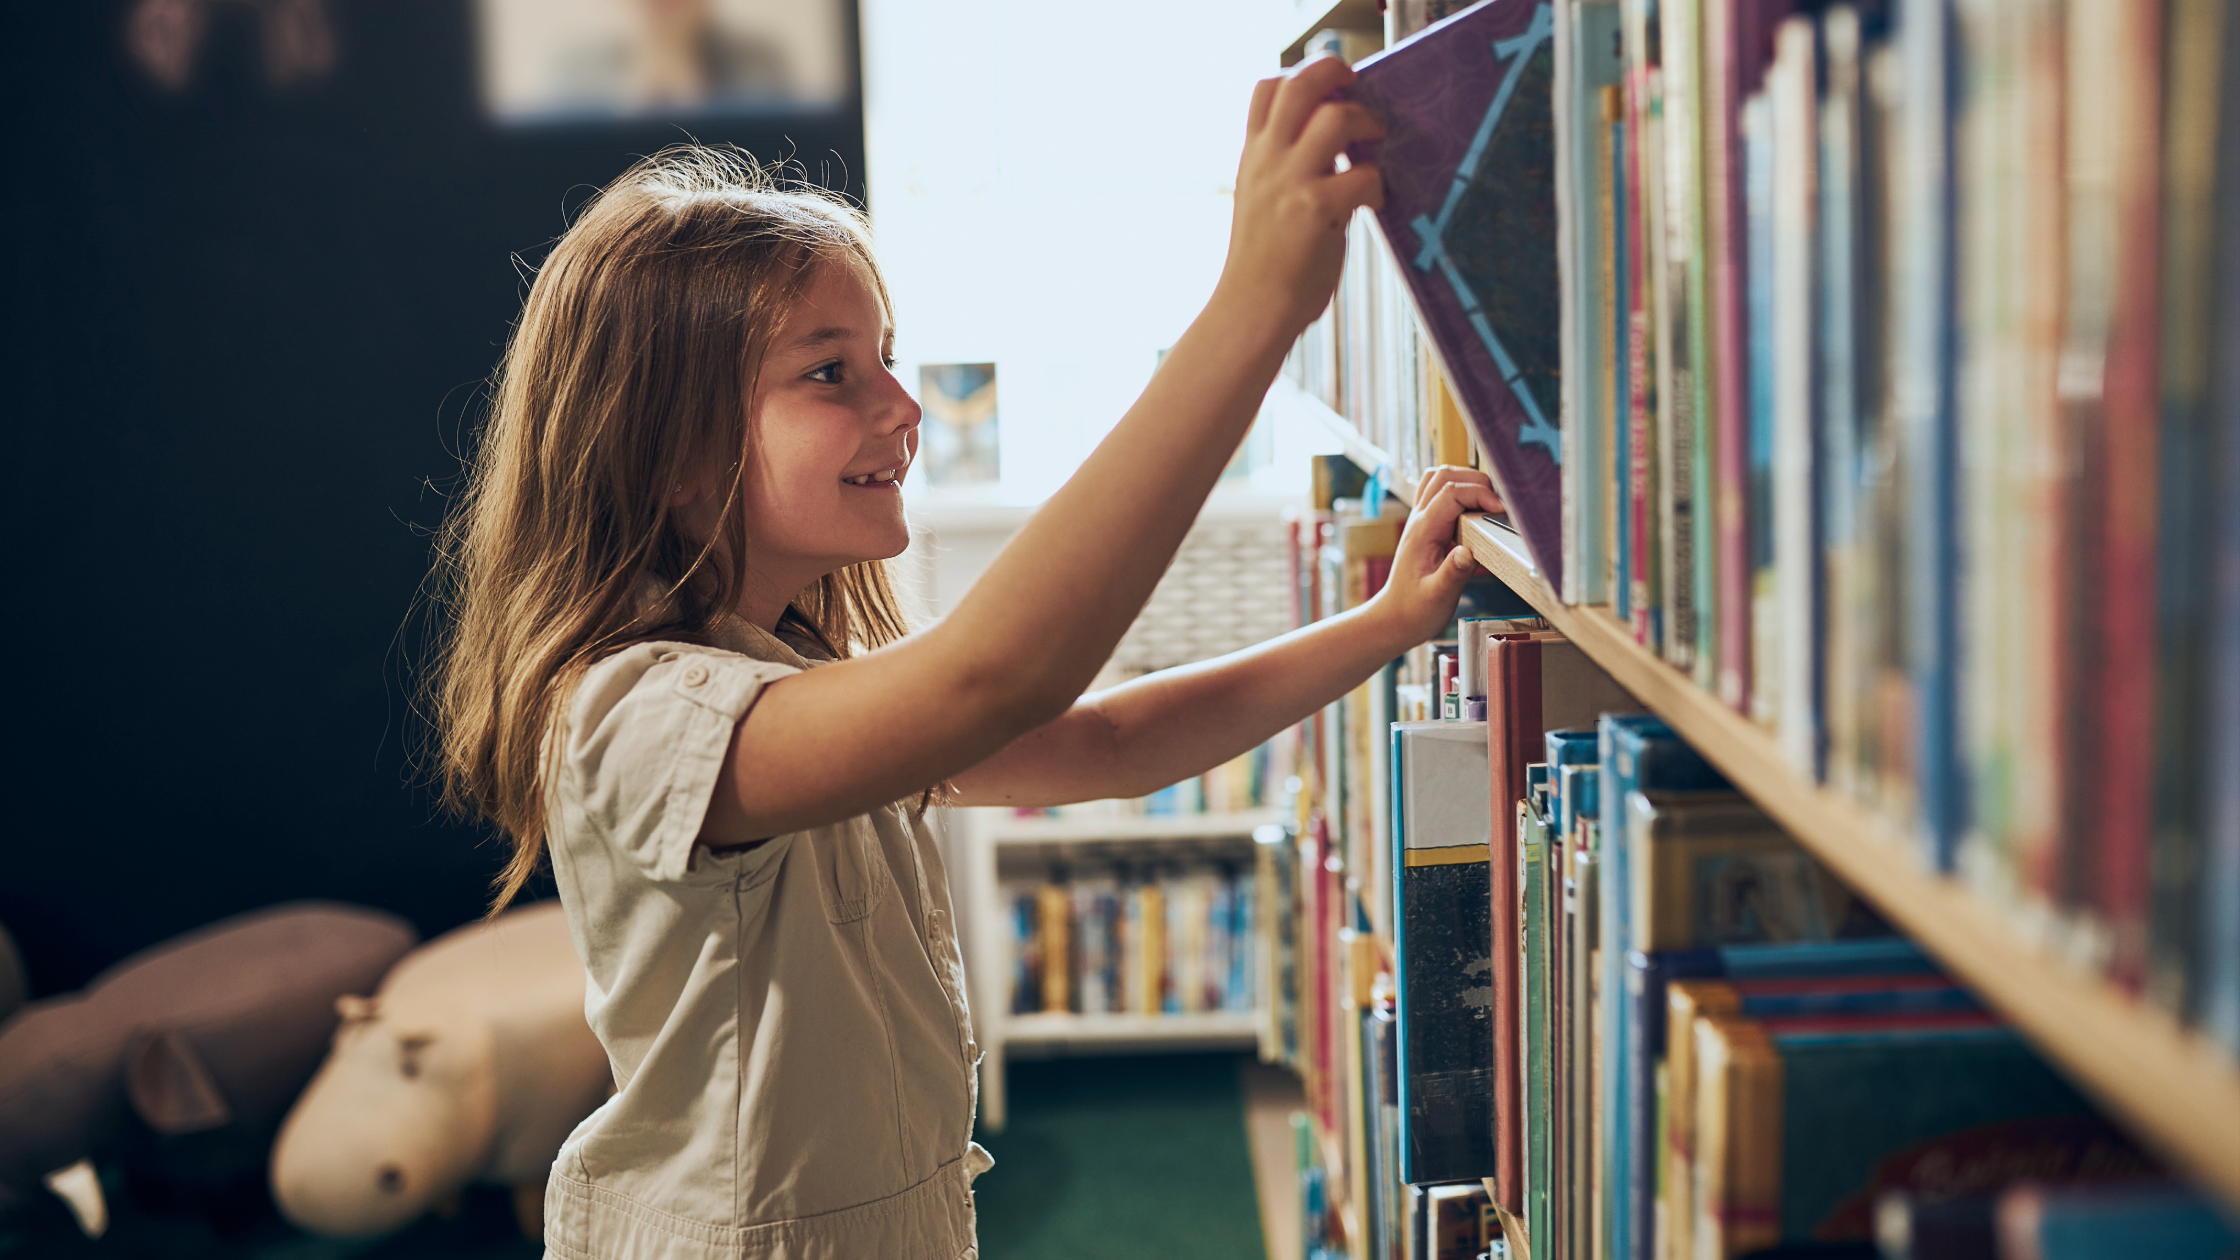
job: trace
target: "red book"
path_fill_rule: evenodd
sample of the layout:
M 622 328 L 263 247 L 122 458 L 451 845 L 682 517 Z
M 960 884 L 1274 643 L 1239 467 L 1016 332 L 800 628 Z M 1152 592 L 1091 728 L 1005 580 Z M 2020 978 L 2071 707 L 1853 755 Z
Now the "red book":
M 1640 706 L 1572 643 L 1552 634 L 1495 637 L 1488 645 L 1484 676 L 1487 687 L 1487 728 L 1492 827 L 1489 861 L 1493 1001 L 1496 1203 L 1513 1214 L 1523 1211 L 1522 1077 L 1523 1065 L 1519 995 L 1523 985 L 1516 803 L 1525 795 L 1526 767 L 1544 760 L 1547 731 L 1592 725 L 1603 712 L 1636 711 Z
M 2111 979 L 2135 992 L 2144 981 L 2153 783 L 2159 398 L 2159 189 L 2161 46 L 2160 0 L 2122 0 L 2110 9 L 2108 128 L 2115 264 L 2104 373 L 2104 482 L 2099 599 L 2102 659 L 2098 673 L 2100 761 L 2097 892 L 2109 935 Z
M 1706 332 L 1714 370 L 1712 403 L 1714 492 L 1710 511 L 1718 557 L 1715 620 L 1718 632 L 1717 691 L 1723 703 L 1747 713 L 1751 684 L 1751 570 L 1749 550 L 1746 226 L 1739 121 L 1741 104 L 1760 83 L 1771 51 L 1770 32 L 1791 7 L 1787 0 L 1706 0 L 1703 17 L 1705 187 L 1709 327 Z
M 1651 262 L 1648 231 L 1655 220 L 1643 207 L 1646 186 L 1642 166 L 1652 133 L 1646 126 L 1647 75 L 1629 66 L 1624 173 L 1625 292 L 1621 296 L 1626 318 L 1627 395 L 1625 399 L 1629 465 L 1627 471 L 1628 512 L 1632 627 L 1638 642 L 1661 651 L 1661 587 L 1658 580 L 1653 451 L 1654 446 L 1649 275 Z

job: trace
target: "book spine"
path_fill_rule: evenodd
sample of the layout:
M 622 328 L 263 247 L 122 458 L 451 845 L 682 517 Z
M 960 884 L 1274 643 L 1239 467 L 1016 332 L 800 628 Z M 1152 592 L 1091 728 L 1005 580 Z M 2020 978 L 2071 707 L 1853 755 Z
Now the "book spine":
M 1653 69 L 1647 61 L 1648 0 L 1625 0 L 1624 39 L 1627 62 L 1626 178 L 1625 199 L 1627 266 L 1628 479 L 1633 630 L 1637 641 L 1661 653 L 1664 640 L 1663 600 L 1656 430 L 1657 384 L 1653 298 L 1657 260 L 1652 246 L 1656 217 L 1651 209 L 1656 193 L 1655 170 L 1660 153 L 1655 117 Z
M 1487 873 L 1490 881 L 1489 941 L 1495 994 L 1508 995 L 1495 1003 L 1493 1037 L 1495 1152 L 1495 1202 L 1505 1210 L 1520 1214 L 1524 1211 L 1523 1050 L 1518 997 L 1523 992 L 1520 890 L 1516 884 L 1519 865 L 1518 803 L 1525 796 L 1525 768 L 1541 742 L 1541 644 L 1530 639 L 1495 640 L 1488 649 L 1488 749 L 1493 833 Z
M 1610 392 L 1607 404 L 1612 435 L 1609 474 L 1612 527 L 1612 599 L 1616 616 L 1623 626 L 1634 626 L 1632 475 L 1631 333 L 1630 278 L 1631 241 L 1626 230 L 1629 192 L 1625 176 L 1629 168 L 1625 87 L 1615 84 L 1603 91 L 1603 113 L 1608 141 L 1607 218 L 1604 224 L 1609 262 L 1605 299 L 1606 354 L 1610 363 Z
M 1566 949 L 1566 1032 L 1569 1064 L 1567 1094 L 1567 1187 L 1570 1198 L 1568 1256 L 1592 1256 L 1596 1234 L 1593 1194 L 1596 1118 L 1595 1082 L 1598 1078 L 1601 1056 L 1594 1037 L 1596 908 L 1599 892 L 1593 818 L 1583 818 L 1575 825 L 1566 913 L 1569 937 Z
M 1816 614 L 1818 577 L 1817 486 L 1816 272 L 1813 244 L 1816 236 L 1818 39 L 1813 20 L 1793 16 L 1778 28 L 1776 61 L 1768 76 L 1773 176 L 1771 227 L 1775 467 L 1774 491 L 1776 591 L 1781 643 L 1778 730 L 1781 750 L 1794 771 L 1819 779 L 1822 744 L 1817 661 L 1821 635 Z
M 1857 499 L 1861 415 L 1858 381 L 1865 371 L 1853 352 L 1858 343 L 1859 128 L 1861 31 L 1857 9 L 1838 4 L 1821 19 L 1827 71 L 1819 116 L 1819 266 L 1822 283 L 1819 307 L 1820 413 L 1820 535 L 1822 655 L 1821 678 L 1826 746 L 1824 765 L 1829 783 L 1846 794 L 1855 793 L 1858 699 L 1852 610 L 1857 546 Z
M 1748 328 L 1743 288 L 1747 245 L 1739 126 L 1742 70 L 1737 43 L 1737 6 L 1745 0 L 1706 0 L 1703 18 L 1705 230 L 1709 244 L 1706 283 L 1712 419 L 1712 544 L 1715 550 L 1716 691 L 1724 703 L 1740 712 L 1748 709 L 1750 651 L 1747 418 L 1749 397 L 1745 365 Z
M 1738 1257 L 1780 1242 L 1785 1095 L 1784 1065 L 1779 1051 L 1757 1026 L 1743 1019 L 1713 1015 L 1697 1018 L 1697 1132 L 1700 1155 L 1697 1165 L 1694 1232 L 1697 1256 Z
M 1773 267 L 1773 170 L 1770 107 L 1764 94 L 1754 94 L 1743 103 L 1739 125 L 1744 168 L 1748 349 L 1748 465 L 1746 518 L 1749 526 L 1750 610 L 1749 716 L 1762 725 L 1773 726 L 1779 714 L 1779 632 L 1773 503 L 1775 415 Z
M 1553 112 L 1555 247 L 1557 267 L 1557 329 L 1559 353 L 1560 536 L 1563 556 L 1560 598 L 1567 604 L 1582 603 L 1591 580 L 1585 568 L 1587 542 L 1581 534 L 1588 520 L 1589 444 L 1584 396 L 1591 397 L 1592 381 L 1585 367 L 1580 325 L 1586 260 L 1581 251 L 1578 135 L 1584 120 L 1573 106 L 1578 79 L 1576 22 L 1579 0 L 1555 0 L 1553 6 L 1554 98 L 1558 106 Z
M 1695 41 L 1697 0 L 1659 4 L 1656 10 L 1658 129 L 1661 143 L 1655 243 L 1662 250 L 1657 259 L 1658 412 L 1666 637 L 1665 658 L 1684 671 L 1693 671 L 1698 647 L 1696 486 L 1700 333 L 1694 318 L 1701 310 L 1693 282 L 1701 270 L 1695 256 L 1697 209 L 1696 83 L 1698 75 Z
M 1676 9 L 1687 28 L 1686 165 L 1687 300 L 1685 313 L 1692 388 L 1688 405 L 1692 431 L 1690 440 L 1692 607 L 1695 629 L 1690 668 L 1699 687 L 1709 690 L 1716 688 L 1719 624 L 1717 617 L 1718 557 L 1716 523 L 1715 394 L 1718 387 L 1709 285 L 1713 239 L 1708 218 L 1709 186 L 1709 133 L 1713 126 L 1704 0 L 1692 0 Z
M 2232 492 L 2240 483 L 2240 355 L 2217 355 L 2210 387 L 2207 459 L 2224 491 L 2216 500 L 2208 601 L 2211 632 L 2205 647 L 2208 698 L 2202 754 L 2210 767 L 2240 765 L 2240 495 Z M 2201 1021 L 2230 1057 L 2240 1060 L 2240 774 L 2210 773 L 2206 778 L 2204 861 L 2200 908 Z M 2220 83 L 2212 344 L 2229 347 L 2240 340 L 2240 76 L 2227 72 Z M 2220 63 L 2228 68 L 2240 61 L 2240 22 L 2228 14 L 2222 31 Z
M 2098 54 L 2110 59 L 2113 150 L 2115 280 L 2105 362 L 2107 514 L 2104 519 L 2101 599 L 2105 656 L 2100 676 L 2103 774 L 2096 879 L 2100 910 L 2110 933 L 2109 978 L 2134 992 L 2144 984 L 2154 766 L 2154 675 L 2160 339 L 2158 287 L 2161 19 L 2160 0 L 2125 0 L 2110 17 L 2112 43 Z
M 1548 1150 L 1550 1117 L 1548 1091 L 1549 1057 L 1549 1013 L 1544 977 L 1547 944 L 1544 914 L 1547 875 L 1548 819 L 1530 799 L 1517 803 L 1520 829 L 1518 884 L 1522 981 L 1517 993 L 1523 1053 L 1522 1108 L 1525 1163 L 1525 1215 L 1528 1237 L 1544 1244 L 1551 1242 Z
M 2003 626 L 1974 633 L 1976 667 L 1997 670 L 1996 705 L 2005 754 L 1984 764 L 1977 776 L 1973 820 L 1993 846 L 1972 873 L 1982 894 L 2008 909 L 2029 934 L 2042 937 L 2050 915 L 2062 782 L 2063 688 L 2058 685 L 2070 564 L 2062 545 L 2070 475 L 2059 390 L 2063 308 L 2067 283 L 2063 134 L 2064 52 L 2061 8 L 2052 0 L 2034 0 L 2015 11 L 2009 33 L 2014 84 L 2000 148 L 2012 156 L 2016 195 L 2009 219 L 1996 229 L 2015 242 L 2009 261 L 2015 326 L 2010 339 L 2014 360 L 2003 387 L 2012 403 L 2001 439 L 2004 503 L 1997 529 L 2002 550 L 1993 561 Z
M 1949 870 L 1964 804 L 1956 756 L 1957 556 L 1955 520 L 1958 465 L 1953 402 L 1951 134 L 1953 71 L 1950 0 L 1902 0 L 1899 9 L 1900 55 L 1904 80 L 1901 151 L 1904 168 L 1896 398 L 1907 502 L 1905 628 L 1912 703 L 1916 817 L 1932 865 Z

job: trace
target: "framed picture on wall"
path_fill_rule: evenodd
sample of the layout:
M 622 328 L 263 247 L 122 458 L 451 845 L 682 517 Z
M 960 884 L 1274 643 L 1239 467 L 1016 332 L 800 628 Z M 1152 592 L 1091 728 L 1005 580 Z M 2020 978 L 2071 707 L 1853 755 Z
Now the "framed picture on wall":
M 496 120 L 521 124 L 593 122 L 622 118 L 829 111 L 844 106 L 853 86 L 845 0 L 478 0 L 481 91 L 486 106 Z
M 922 365 L 920 399 L 924 414 L 920 437 L 919 465 L 928 485 L 938 487 L 996 483 L 1000 479 L 999 438 L 995 365 L 991 363 Z

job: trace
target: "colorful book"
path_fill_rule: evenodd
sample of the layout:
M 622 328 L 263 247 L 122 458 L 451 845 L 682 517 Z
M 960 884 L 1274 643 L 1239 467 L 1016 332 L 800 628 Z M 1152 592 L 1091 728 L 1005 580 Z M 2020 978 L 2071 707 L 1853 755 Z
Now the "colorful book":
M 1562 590 L 1560 332 L 1551 315 L 1559 306 L 1555 187 L 1553 7 L 1544 0 L 1490 0 L 1443 20 L 1360 64 L 1352 93 L 1387 122 L 1386 136 L 1359 154 L 1383 170 L 1386 197 L 1377 217 L 1439 360 L 1490 464 L 1513 520 L 1551 584 Z
M 1610 714 L 1598 720 L 1599 891 L 1600 1008 L 1604 1051 L 1628 1044 L 1631 1014 L 1626 1000 L 1624 959 L 1632 947 L 1629 928 L 1631 878 L 1623 801 L 1632 792 L 1727 789 L 1728 783 L 1659 719 L 1649 715 Z M 1603 1072 L 1597 1138 L 1600 1145 L 1602 1219 L 1605 1255 L 1631 1258 L 1642 1245 L 1634 1214 L 1632 1160 L 1626 1119 L 1640 1102 L 1635 1084 L 1622 1069 Z
M 2240 764 L 2240 495 L 2230 491 L 2240 484 L 2240 354 L 2216 359 L 2207 429 L 2223 492 L 2216 507 L 2214 575 L 2210 594 L 2213 637 L 2206 645 L 2208 693 L 2204 755 L 2211 766 Z M 2200 916 L 2201 1022 L 2234 1059 L 2240 1060 L 2240 775 L 2209 775 Z M 2230 345 L 2240 338 L 2240 75 L 2225 74 L 2221 83 L 2215 273 L 2216 345 Z M 2240 63 L 2240 22 L 2228 19 L 2222 34 L 2222 64 Z
M 1814 1025 L 1710 1014 L 1694 1020 L 1696 1151 L 1690 1226 L 1697 1256 L 1731 1258 L 1776 1245 L 1870 1240 L 1872 1204 L 1880 1193 L 1957 1166 L 2022 1158 L 2047 1142 L 2047 1130 L 2062 1131 L 2092 1113 L 2083 1099 L 2008 1028 L 1957 1026 L 1892 1016 L 1883 1027 Z
M 1490 948 L 1496 992 L 1515 994 L 1521 991 L 1520 890 L 1513 884 L 1518 867 L 1515 805 L 1526 793 L 1526 769 L 1545 750 L 1548 731 L 1591 725 L 1605 712 L 1635 710 L 1634 700 L 1573 644 L 1550 637 L 1497 638 L 1491 643 L 1485 673 L 1488 686 L 1489 803 L 1496 826 L 1492 835 Z M 1513 1003 L 1503 1003 L 1494 1015 L 1497 1147 L 1505 1154 L 1502 1170 L 1497 1173 L 1496 1201 L 1505 1211 L 1523 1213 L 1522 1051 Z
M 1622 0 L 1622 27 L 1626 64 L 1622 223 L 1625 263 L 1623 299 L 1625 312 L 1627 460 L 1624 491 L 1628 499 L 1631 626 L 1638 642 L 1661 653 L 1664 633 L 1660 533 L 1657 509 L 1658 453 L 1656 423 L 1658 372 L 1655 354 L 1655 309 L 1657 170 L 1662 146 L 1655 125 L 1656 80 L 1649 56 L 1650 6 L 1643 0 Z
M 1490 1177 L 1496 1172 L 1493 1013 L 1499 1006 L 1486 947 L 1490 938 L 1487 865 L 1493 827 L 1486 794 L 1469 785 L 1485 782 L 1486 732 L 1484 724 L 1434 721 L 1393 724 L 1392 735 L 1396 891 L 1395 924 L 1400 1180 L 1415 1185 Z
M 1770 115 L 1772 309 L 1776 630 L 1781 643 L 1777 728 L 1779 745 L 1792 769 L 1816 781 L 1821 776 L 1824 747 L 1820 693 L 1821 608 L 1818 491 L 1818 279 L 1816 261 L 1819 127 L 1816 115 L 1820 75 L 1817 25 L 1807 17 L 1790 17 L 1776 31 L 1776 55 L 1765 82 Z
M 1612 534 L 1609 510 L 1615 484 L 1610 479 L 1608 370 L 1612 351 L 1603 288 L 1607 261 L 1604 223 L 1608 176 L 1603 95 L 1622 78 L 1617 0 L 1559 0 L 1556 10 L 1557 89 L 1562 106 L 1555 115 L 1558 177 L 1556 201 L 1559 245 L 1559 298 L 1565 361 L 1581 364 L 1581 370 L 1562 374 L 1564 534 L 1571 558 L 1564 563 L 1564 596 L 1568 603 L 1609 603 Z
M 2200 945 L 2200 882 L 2208 789 L 2203 758 L 2169 752 L 2206 748 L 2206 650 L 2211 634 L 2217 464 L 2210 425 L 2217 207 L 2217 149 L 2224 26 L 2234 20 L 2217 0 L 2170 0 L 2167 5 L 2161 284 L 2161 412 L 2156 620 L 2156 701 L 2154 783 L 2150 906 L 2146 990 L 2151 1000 L 2182 1019 L 2198 1012 L 2196 963 Z
M 1698 630 L 1697 581 L 1697 459 L 1700 329 L 1696 322 L 1701 305 L 1694 283 L 1701 270 L 1696 258 L 1698 205 L 1696 8 L 1693 4 L 1657 4 L 1650 20 L 1660 154 L 1651 255 L 1655 268 L 1658 461 L 1666 659 L 1684 671 L 1694 669 Z

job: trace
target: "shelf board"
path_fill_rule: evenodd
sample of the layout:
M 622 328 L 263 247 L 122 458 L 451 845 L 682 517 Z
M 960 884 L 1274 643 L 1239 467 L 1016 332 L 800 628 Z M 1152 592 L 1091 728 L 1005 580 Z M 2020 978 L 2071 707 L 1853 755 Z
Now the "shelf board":
M 1282 812 L 1272 809 L 1239 812 L 1087 818 L 1022 817 L 998 815 L 990 818 L 986 835 L 996 844 L 1092 843 L 1096 842 L 1173 841 L 1251 836 L 1257 827 L 1282 822 Z
M 1256 1043 L 1261 1017 L 1257 1011 L 1151 1015 L 1112 1015 L 1038 1014 L 1005 1016 L 1002 1037 L 1006 1045 L 1056 1044 L 1139 1045 L 1250 1045 Z
M 1805 846 L 2004 1015 L 2077 1083 L 2167 1158 L 2233 1207 L 2240 1208 L 2240 1071 L 2218 1046 L 2099 978 L 2049 955 L 1963 883 L 1927 869 L 1919 842 L 1845 796 L 1815 784 L 1788 766 L 1770 733 L 1725 705 L 1643 647 L 1604 607 L 1563 605 L 1541 576 L 1516 531 L 1487 517 L 1470 517 L 1459 531 L 1476 558 L 1684 738 Z
M 1384 28 L 1381 7 L 1377 0 L 1295 0 L 1286 21 L 1285 44 L 1279 58 L 1281 65 L 1288 67 L 1303 59 L 1305 42 L 1319 31 L 1333 28 L 1382 32 Z

